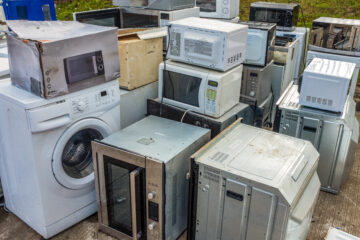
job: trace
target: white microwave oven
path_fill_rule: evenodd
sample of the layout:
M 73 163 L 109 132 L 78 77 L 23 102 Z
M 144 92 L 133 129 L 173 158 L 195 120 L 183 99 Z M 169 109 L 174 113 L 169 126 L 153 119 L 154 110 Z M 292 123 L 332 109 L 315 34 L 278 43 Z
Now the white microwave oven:
M 217 118 L 221 116 L 229 110 L 239 102 L 243 66 L 241 65 L 226 72 L 221 72 L 198 67 L 168 60 L 165 65 L 164 62 L 159 65 L 159 97 L 163 102 L 195 112 Z
M 248 30 L 248 34 L 246 55 L 246 59 L 244 64 L 246 64 L 264 67 L 273 60 L 274 56 L 275 38 L 276 28 L 276 24 L 272 23 L 256 22 L 250 21 L 252 22 L 238 22 L 241 24 L 247 25 L 249 29 Z
M 196 6 L 201 8 L 200 9 L 200 17 L 210 18 L 227 19 L 231 19 L 236 17 L 239 15 L 240 1 L 241 0 L 196 0 Z
M 350 87 L 350 83 L 354 75 L 356 64 L 352 63 L 318 58 L 314 58 L 310 64 L 305 69 L 301 83 L 300 97 L 299 102 L 301 105 L 335 112 L 343 112 L 346 100 Z
M 216 20 L 190 17 L 176 21 L 170 22 L 170 26 L 169 49 L 167 55 L 168 58 L 173 60 L 187 63 L 204 67 L 221 71 L 225 71 L 241 64 L 245 61 L 248 32 L 248 27 L 245 25 Z

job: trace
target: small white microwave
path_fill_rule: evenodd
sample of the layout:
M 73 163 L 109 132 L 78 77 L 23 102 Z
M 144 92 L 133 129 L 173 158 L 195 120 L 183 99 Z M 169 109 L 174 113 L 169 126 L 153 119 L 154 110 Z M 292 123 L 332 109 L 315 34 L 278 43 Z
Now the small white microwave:
M 241 0 L 196 0 L 196 6 L 201 8 L 200 9 L 200 17 L 209 18 L 227 19 L 231 19 L 236 17 L 239 15 L 240 1 Z
M 176 21 L 170 22 L 170 26 L 169 48 L 167 56 L 170 59 L 221 71 L 226 71 L 245 62 L 248 33 L 248 27 L 245 25 L 211 19 L 189 17 Z
M 246 59 L 244 63 L 246 64 L 264 67 L 273 60 L 274 56 L 273 50 L 275 46 L 275 40 L 276 24 L 272 23 L 256 22 L 252 21 L 248 22 L 240 22 L 238 23 L 243 24 L 248 26 L 248 34 L 246 55 Z
M 181 63 L 175 62 L 169 60 L 165 63 L 161 63 L 159 67 L 159 98 L 165 103 L 169 104 L 216 118 L 220 117 L 238 103 L 239 103 L 241 83 L 243 68 L 242 64 L 226 72 L 222 72 L 216 71 Z
M 328 59 L 314 58 L 310 64 L 305 69 L 301 83 L 299 103 L 304 106 L 335 112 L 343 112 L 347 96 L 349 92 L 351 80 L 353 79 L 356 64 L 347 62 L 330 60 Z

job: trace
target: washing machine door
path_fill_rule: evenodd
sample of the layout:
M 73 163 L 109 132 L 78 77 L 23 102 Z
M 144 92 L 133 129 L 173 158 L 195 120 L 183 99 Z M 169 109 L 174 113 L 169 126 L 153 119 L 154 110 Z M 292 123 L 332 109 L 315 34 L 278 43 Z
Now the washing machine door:
M 63 186 L 70 189 L 80 189 L 85 188 L 94 183 L 94 172 L 91 147 L 91 141 L 95 139 L 101 140 L 111 134 L 112 130 L 106 123 L 98 119 L 92 118 L 84 119 L 77 122 L 67 129 L 64 132 L 58 141 L 54 150 L 52 164 L 53 172 L 56 179 Z

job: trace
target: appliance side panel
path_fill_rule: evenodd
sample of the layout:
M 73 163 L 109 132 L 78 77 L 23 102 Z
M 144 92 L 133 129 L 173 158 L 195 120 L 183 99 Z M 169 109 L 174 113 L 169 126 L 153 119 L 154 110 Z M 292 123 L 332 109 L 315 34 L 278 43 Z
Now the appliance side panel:
M 337 147 L 338 143 L 341 139 L 342 132 L 340 132 L 341 125 L 337 123 L 326 121 L 324 121 L 323 127 L 318 149 L 320 156 L 318 169 L 318 173 L 322 187 L 328 188 L 332 189 L 330 181 L 332 173 L 332 166 L 336 167 L 338 159 L 337 158 L 337 151 L 338 153 Z
M 271 239 L 274 240 L 282 240 L 284 239 L 287 227 L 289 211 L 287 206 L 279 202 L 277 206 L 276 212 L 275 215 L 274 225 Z
M 276 203 L 277 199 L 272 193 L 266 192 L 260 189 L 254 188 L 253 187 L 252 192 L 249 213 L 248 225 L 247 230 L 246 239 L 267 240 L 271 240 L 271 237 L 276 206 L 274 203 Z
M 223 179 L 220 174 L 220 171 L 203 165 L 200 165 L 198 188 L 197 213 L 196 225 L 196 229 L 195 240 L 215 240 L 220 239 L 222 220 L 223 210 L 224 190 L 224 183 Z
M 187 226 L 188 208 L 189 180 L 185 178 L 190 169 L 190 157 L 210 140 L 210 132 L 209 132 L 187 147 L 170 161 L 165 164 L 165 217 L 165 239 L 169 240 L 176 239 L 184 232 Z
M 38 168 L 37 159 L 34 159 L 32 138 L 26 112 L 24 109 L 14 104 L 0 99 L 0 168 L 1 182 L 5 198 L 5 203 L 7 208 L 33 228 L 38 230 L 47 224 L 44 221 L 41 195 L 41 191 L 39 187 Z M 21 176 L 20 178 L 16 176 Z
M 226 181 L 226 185 L 223 215 L 223 219 L 221 235 L 221 239 L 232 240 L 240 240 L 245 238 L 246 228 L 247 227 L 248 211 L 249 206 L 251 189 L 248 185 L 228 179 Z

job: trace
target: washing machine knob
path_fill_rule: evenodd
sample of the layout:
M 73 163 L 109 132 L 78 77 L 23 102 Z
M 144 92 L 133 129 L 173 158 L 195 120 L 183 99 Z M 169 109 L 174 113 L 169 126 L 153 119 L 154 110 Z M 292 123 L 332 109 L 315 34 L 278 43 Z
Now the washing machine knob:
M 253 91 L 251 91 L 250 94 L 251 97 L 254 97 L 255 96 L 255 92 Z
M 86 107 L 86 103 L 84 101 L 80 100 L 77 104 L 77 109 L 80 111 L 84 111 Z
M 156 223 L 155 222 L 151 222 L 148 226 L 148 228 L 151 232 L 155 227 Z

